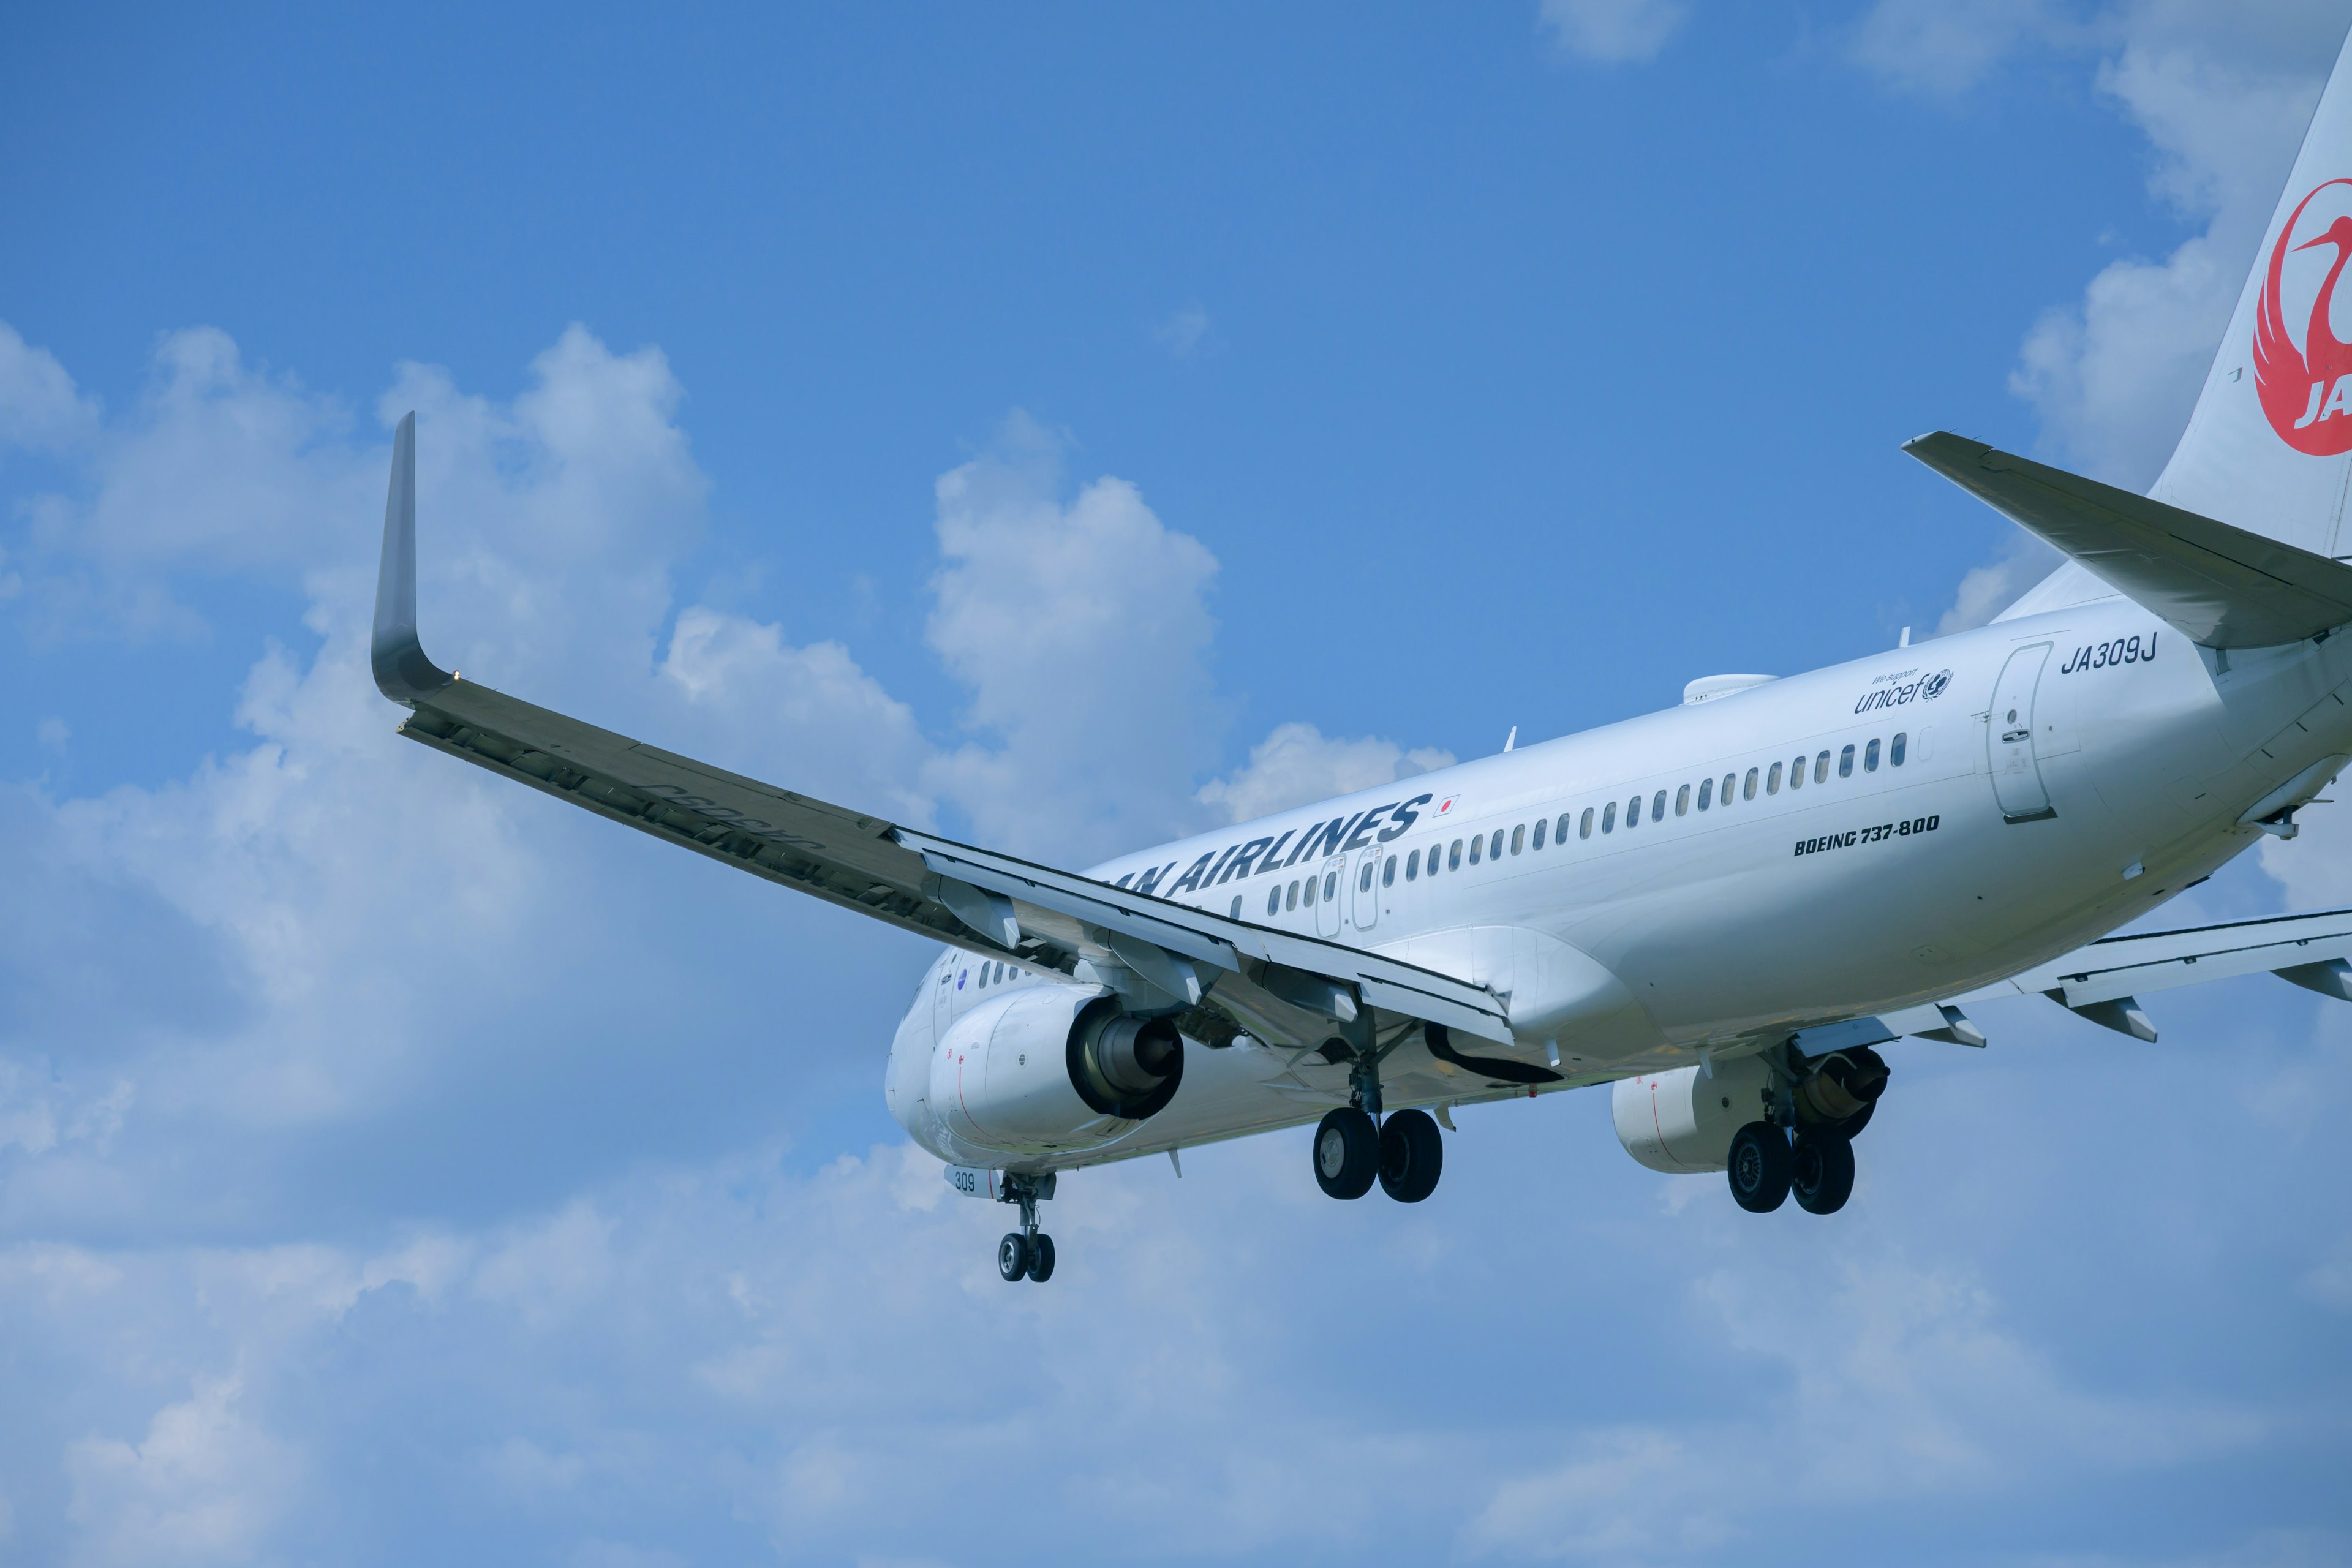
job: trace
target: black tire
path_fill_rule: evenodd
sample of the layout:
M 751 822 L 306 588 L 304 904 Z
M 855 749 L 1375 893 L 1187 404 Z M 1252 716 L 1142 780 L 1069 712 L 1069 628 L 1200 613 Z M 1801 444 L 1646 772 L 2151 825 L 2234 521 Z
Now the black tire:
M 1054 1271 L 1055 1258 L 1054 1243 L 1049 1235 L 1041 1232 L 1029 1238 L 1029 1257 L 1027 1262 L 1027 1278 L 1034 1282 L 1044 1283 L 1051 1278 Z
M 1768 1213 L 1779 1208 L 1790 1194 L 1791 1176 L 1791 1150 L 1785 1131 L 1759 1121 L 1746 1125 L 1736 1133 L 1729 1149 L 1727 1175 L 1734 1201 L 1749 1213 Z
M 999 1244 L 999 1265 L 1001 1277 L 1008 1282 L 1016 1282 L 1024 1279 L 1029 1271 L 1031 1258 L 1028 1239 L 1019 1232 L 1006 1233 Z
M 1380 1142 L 1379 1182 L 1389 1197 L 1401 1203 L 1418 1203 L 1429 1197 L 1437 1184 L 1442 1170 L 1444 1145 L 1436 1123 L 1426 1112 L 1409 1109 L 1388 1116 L 1381 1128 Z
M 1798 1132 L 1791 1155 L 1791 1194 L 1801 1207 L 1810 1213 L 1825 1215 L 1842 1208 L 1851 1195 L 1855 1175 L 1855 1163 L 1851 1141 L 1835 1131 L 1808 1129 Z
M 1378 1176 L 1380 1163 L 1380 1136 L 1370 1116 L 1360 1109 L 1350 1107 L 1329 1110 L 1318 1126 L 1311 1149 L 1317 1181 L 1326 1195 L 1341 1199 L 1357 1199 L 1366 1194 Z

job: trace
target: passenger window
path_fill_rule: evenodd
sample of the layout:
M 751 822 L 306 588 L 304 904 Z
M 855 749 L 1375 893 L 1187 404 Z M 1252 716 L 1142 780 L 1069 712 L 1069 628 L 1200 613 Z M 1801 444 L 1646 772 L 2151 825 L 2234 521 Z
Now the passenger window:
M 1691 786 L 1686 784 L 1678 788 L 1675 798 L 1675 809 L 1676 816 L 1686 816 L 1690 805 L 1691 794 Z
M 1776 761 L 1770 767 L 1767 775 L 1766 790 L 1767 795 L 1777 795 L 1780 789 L 1782 774 L 1782 764 Z
M 1607 804 L 1602 816 L 1601 830 L 1604 835 L 1613 832 L 1617 812 L 1617 805 L 1612 801 Z
M 1538 851 L 1545 846 L 1547 831 L 1549 824 L 1548 819 L 1539 819 L 1535 823 L 1531 847 L 1532 850 Z
M 1819 752 L 1815 760 L 1813 773 L 1813 783 L 1818 784 L 1824 783 L 1827 777 L 1831 755 L 1830 751 L 1824 750 Z
M 1737 780 L 1737 773 L 1727 773 L 1722 779 L 1719 792 L 1720 803 L 1727 806 L 1733 801 Z
M 1666 792 L 1663 789 L 1656 791 L 1652 802 L 1650 815 L 1653 821 L 1663 820 L 1665 812 Z
M 1642 813 L 1642 797 L 1636 795 L 1629 800 L 1626 805 L 1625 823 L 1629 830 L 1639 824 Z
M 1854 746 L 1850 743 L 1843 748 L 1839 760 L 1839 775 L 1842 779 L 1850 777 L 1853 770 Z
M 1486 841 L 1484 836 L 1473 836 L 1469 841 L 1469 863 L 1474 867 L 1481 863 Z
M 1278 884 L 1269 890 L 1266 913 L 1270 917 L 1276 915 L 1280 912 L 1283 896 L 1283 889 Z
M 1743 799 L 1752 800 L 1756 795 L 1759 777 L 1759 770 L 1752 767 L 1746 773 L 1742 795 Z
M 1866 773 L 1876 771 L 1879 765 L 1880 749 L 1880 742 L 1875 737 L 1866 743 L 1864 759 L 1864 768 Z
M 1406 860 L 1405 876 L 1409 882 L 1418 879 L 1421 851 L 1417 848 L 1409 853 Z
M 1323 897 L 1328 901 L 1336 895 L 1338 874 L 1336 870 L 1325 874 L 1323 881 Z
M 1580 819 L 1579 832 L 1580 838 L 1589 838 L 1591 835 L 1594 815 L 1593 809 L 1589 807 L 1583 810 Z
M 1237 894 L 1233 898 L 1229 913 L 1229 918 L 1238 920 L 1241 913 L 1243 900 L 1242 896 Z
M 1368 892 L 1371 885 L 1376 868 L 1374 862 L 1367 858 L 1360 870 L 1359 880 L 1359 892 Z
M 1391 887 L 1395 881 L 1398 864 L 1397 858 L 1391 856 L 1387 858 L 1383 865 L 1381 880 L 1383 887 Z
M 984 963 L 980 966 L 975 989 L 986 988 L 990 983 L 991 964 Z
M 1899 767 L 1904 765 L 1906 752 L 1907 732 L 1897 732 L 1890 741 L 1888 760 L 1890 767 Z
M 1300 884 L 1294 879 L 1288 886 L 1285 898 L 1285 906 L 1286 910 L 1295 910 L 1298 906 L 1300 900 Z
M 1801 787 L 1805 781 L 1806 761 L 1801 755 L 1790 764 L 1789 782 L 1789 787 L 1793 790 Z
M 1511 830 L 1510 853 L 1515 856 L 1523 853 L 1525 832 L 1525 825 L 1517 825 Z
M 1305 889 L 1302 903 L 1308 908 L 1312 908 L 1317 901 L 1318 879 L 1311 877 L 1305 880 Z
M 1489 847 L 1489 858 L 1497 860 L 1502 857 L 1504 843 L 1504 832 L 1500 828 L 1493 833 Z
M 1462 860 L 1463 840 L 1455 839 L 1450 846 L 1447 857 L 1447 868 L 1449 871 L 1460 870 Z
M 1700 782 L 1697 801 L 1697 808 L 1702 812 L 1708 810 L 1712 804 L 1714 786 L 1714 780 L 1710 777 Z

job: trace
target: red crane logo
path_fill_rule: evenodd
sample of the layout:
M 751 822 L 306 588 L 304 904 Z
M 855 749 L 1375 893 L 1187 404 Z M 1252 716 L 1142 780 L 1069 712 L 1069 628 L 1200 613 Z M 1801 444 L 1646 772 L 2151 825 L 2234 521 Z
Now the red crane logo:
M 2331 320 L 2334 289 L 2352 256 L 2352 216 L 2337 215 L 2322 233 L 2299 244 L 2292 243 L 2302 217 L 2315 198 L 2332 186 L 2352 186 L 2352 179 L 2335 179 L 2314 188 L 2297 205 L 2273 247 L 2260 297 L 2253 347 L 2255 377 L 2260 402 L 2273 429 L 2291 447 L 2312 456 L 2331 456 L 2352 450 L 2352 346 L 2336 337 Z M 2334 247 L 2334 258 L 2312 304 L 2300 350 L 2287 331 L 2283 303 L 2282 284 L 2286 254 L 2325 245 Z

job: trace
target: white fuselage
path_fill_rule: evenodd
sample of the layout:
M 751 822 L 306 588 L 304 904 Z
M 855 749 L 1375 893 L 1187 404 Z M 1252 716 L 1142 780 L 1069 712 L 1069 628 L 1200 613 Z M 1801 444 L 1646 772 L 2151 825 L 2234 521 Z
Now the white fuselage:
M 1701 1047 L 1736 1054 L 1810 1025 L 1948 997 L 2046 961 L 2112 931 L 2210 873 L 2260 836 L 2239 820 L 2252 805 L 2322 758 L 2352 750 L 2352 709 L 2336 694 L 2352 674 L 2352 648 L 2341 638 L 2215 657 L 2126 599 L 2108 598 L 1885 653 L 1487 758 L 1114 860 L 1088 875 L 1255 922 L 1317 933 L 1460 976 L 1505 994 L 1522 1061 L 1556 1064 L 1569 1088 L 1689 1062 Z M 898 1033 L 887 1082 L 893 1114 L 923 1146 L 951 1163 L 1037 1170 L 1084 1164 L 1309 1121 L 1347 1099 L 1346 1068 L 1286 1042 L 1192 1050 L 1174 1102 L 1109 1143 L 1077 1153 L 1017 1157 L 974 1139 L 930 1104 L 932 1052 L 955 1020 L 1006 986 L 1075 984 L 949 948 L 933 965 Z M 1506 1091 L 1416 1051 L 1386 1086 L 1391 1105 L 1480 1100 Z

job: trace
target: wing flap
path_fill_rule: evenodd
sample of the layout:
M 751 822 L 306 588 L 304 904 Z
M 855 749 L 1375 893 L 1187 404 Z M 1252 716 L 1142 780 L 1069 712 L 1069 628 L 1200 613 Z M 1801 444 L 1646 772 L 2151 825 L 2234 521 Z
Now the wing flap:
M 1944 431 L 1906 442 L 1903 449 L 2062 551 L 2201 646 L 2224 648 L 2275 646 L 2317 636 L 2352 620 L 2352 567 L 2235 526 L 2059 469 Z
M 2057 960 L 1952 999 L 1952 1005 L 2016 994 L 2047 994 L 2075 1008 L 2124 1000 L 2137 994 L 2243 974 L 2303 970 L 2352 957 L 2352 910 L 2338 910 L 2102 939 Z
M 1336 942 L 1211 913 L 900 827 L 897 840 L 920 852 L 925 863 L 939 874 L 1011 898 L 1018 911 L 1024 905 L 1061 914 L 1080 923 L 1153 943 L 1166 951 L 1239 974 L 1277 1004 L 1286 1000 L 1279 978 L 1285 972 L 1321 977 L 1352 987 L 1366 1005 L 1505 1044 L 1513 1042 L 1504 1008 L 1487 990 L 1403 962 Z

